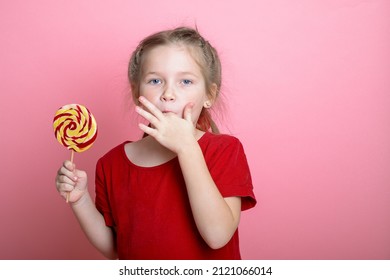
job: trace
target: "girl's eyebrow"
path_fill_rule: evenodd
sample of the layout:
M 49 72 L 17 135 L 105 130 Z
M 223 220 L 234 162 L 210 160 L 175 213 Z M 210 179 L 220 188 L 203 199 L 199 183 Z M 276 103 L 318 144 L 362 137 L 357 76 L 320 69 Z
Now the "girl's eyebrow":
M 196 77 L 198 77 L 198 75 L 190 71 L 182 71 L 177 73 L 179 75 L 190 75 Z M 163 74 L 157 71 L 151 71 L 144 73 L 145 77 L 147 75 L 157 75 L 162 76 Z
M 184 75 L 191 75 L 197 77 L 198 75 L 192 72 L 188 71 L 182 71 L 184 72 L 179 72 L 179 74 Z
M 144 73 L 144 75 L 161 75 L 157 72 L 153 71 L 149 71 L 149 72 Z

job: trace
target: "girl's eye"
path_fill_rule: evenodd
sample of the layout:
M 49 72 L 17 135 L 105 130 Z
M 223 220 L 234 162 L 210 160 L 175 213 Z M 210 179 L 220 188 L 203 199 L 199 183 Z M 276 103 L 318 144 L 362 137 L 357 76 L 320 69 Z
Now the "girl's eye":
M 161 80 L 159 79 L 151 79 L 151 81 L 150 79 L 148 83 L 154 85 L 161 84 Z
M 185 85 L 189 85 L 193 83 L 192 81 L 188 79 L 184 79 L 183 81 L 182 79 L 182 83 Z

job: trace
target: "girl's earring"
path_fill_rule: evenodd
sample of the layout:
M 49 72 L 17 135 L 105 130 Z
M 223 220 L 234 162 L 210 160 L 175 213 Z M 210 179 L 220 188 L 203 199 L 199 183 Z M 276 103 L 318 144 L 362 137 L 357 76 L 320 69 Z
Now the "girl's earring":
M 211 105 L 210 101 L 207 101 L 204 103 L 204 107 L 208 109 L 212 106 Z

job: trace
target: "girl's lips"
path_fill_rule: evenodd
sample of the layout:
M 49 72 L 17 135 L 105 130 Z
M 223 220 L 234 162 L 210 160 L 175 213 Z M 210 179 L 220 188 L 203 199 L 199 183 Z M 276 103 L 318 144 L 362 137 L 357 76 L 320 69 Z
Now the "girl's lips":
M 163 114 L 174 113 L 171 111 L 162 111 Z
M 171 113 L 176 114 L 176 112 L 168 110 L 164 110 L 163 112 L 162 110 L 162 113 L 167 114 L 167 113 Z
M 180 109 L 173 109 L 173 110 L 166 108 L 161 108 L 160 111 L 164 114 L 172 113 L 173 114 L 180 116 L 182 115 L 182 111 L 181 113 Z

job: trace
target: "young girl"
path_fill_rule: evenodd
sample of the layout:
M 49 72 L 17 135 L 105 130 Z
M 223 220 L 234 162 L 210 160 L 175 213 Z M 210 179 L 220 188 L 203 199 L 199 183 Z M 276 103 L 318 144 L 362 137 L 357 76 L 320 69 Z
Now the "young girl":
M 256 204 L 249 169 L 242 145 L 236 137 L 219 134 L 210 116 L 209 110 L 217 100 L 221 85 L 221 66 L 216 50 L 196 30 L 183 27 L 154 34 L 144 39 L 133 53 L 129 65 L 129 79 L 137 113 L 147 121 L 150 125 L 138 124 L 146 136 L 139 141 L 122 143 L 98 160 L 96 171 L 96 200 L 94 204 L 87 189 L 87 175 L 67 160 L 59 170 L 56 179 L 56 187 L 63 197 L 70 191 L 69 203 L 89 241 L 105 256 L 114 259 L 240 259 L 238 228 L 241 211 L 252 207 Z

